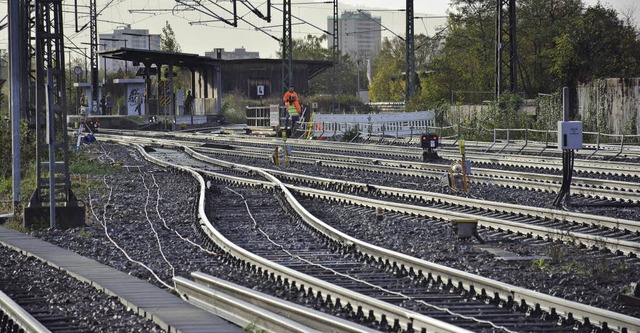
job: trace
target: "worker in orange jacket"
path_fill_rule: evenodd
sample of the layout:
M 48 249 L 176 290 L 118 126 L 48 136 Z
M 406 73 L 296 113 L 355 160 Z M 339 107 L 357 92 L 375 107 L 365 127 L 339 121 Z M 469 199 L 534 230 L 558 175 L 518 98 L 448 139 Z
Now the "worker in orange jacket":
M 284 93 L 283 100 L 285 103 L 286 108 L 289 112 L 290 116 L 299 116 L 301 113 L 301 107 L 299 102 L 299 98 L 298 94 L 294 91 L 294 87 L 290 86 L 288 91 Z M 297 114 L 293 114 L 292 111 L 289 111 L 291 105 L 295 106 L 295 109 Z
M 290 86 L 288 91 L 284 93 L 283 99 L 291 122 L 290 127 L 291 131 L 294 132 L 296 121 L 297 123 L 299 119 L 301 114 L 301 107 L 299 102 L 299 98 L 298 94 L 294 91 L 294 87 Z M 287 119 L 287 123 L 290 121 Z M 292 136 L 295 133 L 291 133 Z

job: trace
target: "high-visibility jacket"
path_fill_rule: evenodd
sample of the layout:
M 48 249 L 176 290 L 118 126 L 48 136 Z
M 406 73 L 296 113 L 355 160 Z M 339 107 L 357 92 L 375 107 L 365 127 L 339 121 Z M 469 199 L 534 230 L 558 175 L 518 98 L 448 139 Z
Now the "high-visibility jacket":
M 300 115 L 301 111 L 301 108 L 299 102 L 299 97 L 297 93 L 288 91 L 284 94 L 283 98 L 285 105 L 290 116 L 296 116 Z

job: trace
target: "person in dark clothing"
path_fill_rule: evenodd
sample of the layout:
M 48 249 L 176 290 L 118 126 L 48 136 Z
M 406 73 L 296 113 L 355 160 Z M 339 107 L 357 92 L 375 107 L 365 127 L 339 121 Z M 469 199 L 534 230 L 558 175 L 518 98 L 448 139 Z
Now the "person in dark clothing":
M 184 105 L 185 109 L 185 114 L 193 114 L 193 106 L 194 98 L 191 93 L 190 89 L 185 99 Z
M 113 104 L 113 99 L 110 94 L 107 94 L 105 102 L 106 109 L 106 113 L 107 115 L 111 115 L 112 114 Z
M 142 108 L 141 108 L 143 100 L 143 98 L 139 93 L 134 96 L 134 101 L 136 106 L 135 111 L 136 113 L 137 111 L 138 115 L 141 115 L 142 111 Z
M 100 100 L 100 112 L 102 115 L 106 115 L 106 111 L 105 98 L 103 95 Z

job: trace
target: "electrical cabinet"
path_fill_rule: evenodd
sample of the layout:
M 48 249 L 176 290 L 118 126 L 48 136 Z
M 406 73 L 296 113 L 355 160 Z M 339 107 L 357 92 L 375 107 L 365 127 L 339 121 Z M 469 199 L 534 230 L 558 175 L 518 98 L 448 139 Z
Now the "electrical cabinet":
M 582 121 L 558 121 L 558 149 L 582 149 L 583 138 L 582 131 Z

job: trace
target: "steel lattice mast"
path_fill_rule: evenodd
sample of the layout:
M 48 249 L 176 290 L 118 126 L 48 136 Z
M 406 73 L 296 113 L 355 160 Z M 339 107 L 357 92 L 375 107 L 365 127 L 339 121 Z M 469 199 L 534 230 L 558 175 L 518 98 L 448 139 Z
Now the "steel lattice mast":
M 291 19 L 291 0 L 283 0 L 283 37 L 281 42 L 282 44 L 282 92 L 286 91 L 292 83 L 292 28 Z
M 415 69 L 414 38 L 414 11 L 413 0 L 406 0 L 406 34 L 405 38 L 406 52 L 406 62 L 405 85 L 405 104 L 406 106 L 411 97 L 415 96 Z
M 515 93 L 518 89 L 517 80 L 517 64 L 518 58 L 517 54 L 516 33 L 516 0 L 497 0 L 496 19 L 496 48 L 495 71 L 495 97 L 498 101 L 500 95 L 505 92 Z
M 340 105 L 339 98 L 337 102 L 336 96 L 339 95 L 340 91 L 341 83 L 339 70 L 340 66 L 340 55 L 339 32 L 339 21 L 338 4 L 338 0 L 333 0 L 333 34 L 332 39 L 333 43 L 332 54 L 333 69 L 332 73 L 333 77 L 332 94 L 332 106 L 333 110 L 340 110 Z
M 42 218 L 42 208 L 48 206 L 50 225 L 52 229 L 57 227 L 57 219 L 56 215 L 58 210 L 67 212 L 77 208 L 77 201 L 71 190 L 68 149 L 65 67 L 63 33 L 62 0 L 35 0 L 35 71 L 36 75 L 35 86 L 36 105 L 35 112 L 36 153 L 36 188 L 33 194 L 28 207 L 25 211 L 25 223 L 29 224 L 30 220 Z M 81 223 L 84 224 L 84 210 L 82 209 Z M 65 213 L 65 219 L 71 216 Z
M 90 15 L 89 19 L 90 33 L 90 66 L 91 88 L 91 97 L 92 105 L 89 106 L 89 112 L 93 112 L 93 104 L 97 105 L 98 97 L 98 54 L 98 47 L 97 24 L 97 7 L 96 0 L 90 0 Z

